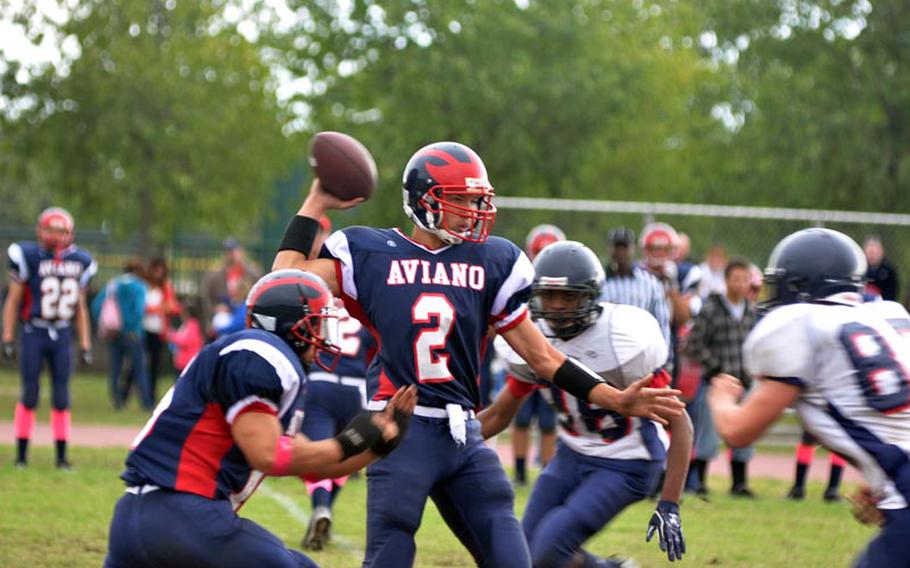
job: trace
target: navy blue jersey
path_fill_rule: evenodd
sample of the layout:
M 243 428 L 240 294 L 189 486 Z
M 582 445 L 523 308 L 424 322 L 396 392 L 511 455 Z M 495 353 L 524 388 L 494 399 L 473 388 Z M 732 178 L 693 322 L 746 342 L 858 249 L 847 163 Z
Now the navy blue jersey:
M 333 373 L 339 376 L 363 378 L 367 376 L 367 367 L 376 353 L 377 343 L 371 332 L 356 319 L 350 316 L 345 309 L 340 309 L 339 314 L 338 328 L 339 344 L 341 355 Z M 325 352 L 319 352 L 320 359 L 326 364 L 331 364 L 333 358 Z
M 19 316 L 21 320 L 26 321 L 36 318 L 52 321 L 68 321 L 73 319 L 80 295 L 97 271 L 97 265 L 88 252 L 72 245 L 57 254 L 53 251 L 42 248 L 35 242 L 18 242 L 10 245 L 8 249 L 9 272 L 12 279 L 25 285 L 25 290 Z
M 334 233 L 324 244 L 321 257 L 336 259 L 336 277 L 346 308 L 377 336 L 379 345 L 375 368 L 379 378 L 369 395 L 376 400 L 388 399 L 400 386 L 418 384 L 418 404 L 439 407 L 452 403 L 472 408 L 479 404 L 479 379 L 482 349 L 490 323 L 503 333 L 527 317 L 527 302 L 534 273 L 531 263 L 520 249 L 505 239 L 492 237 L 485 243 L 463 243 L 430 251 L 395 229 L 351 227 Z
M 226 336 L 205 347 L 191 362 L 159 404 L 150 420 L 136 438 L 121 478 L 130 486 L 148 484 L 216 499 L 230 498 L 238 507 L 253 491 L 263 475 L 253 471 L 232 437 L 231 424 L 244 411 L 259 411 L 273 413 L 279 418 L 286 433 L 292 436 L 300 430 L 306 377 L 297 356 L 282 339 L 264 330 L 246 329 Z

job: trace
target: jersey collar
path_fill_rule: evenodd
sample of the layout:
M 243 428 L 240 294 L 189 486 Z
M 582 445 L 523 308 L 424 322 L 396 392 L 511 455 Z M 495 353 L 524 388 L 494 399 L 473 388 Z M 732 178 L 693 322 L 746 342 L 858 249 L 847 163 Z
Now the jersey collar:
M 397 227 L 392 230 L 395 232 L 406 241 L 414 246 L 419 248 L 424 251 L 434 255 L 437 255 L 456 245 L 447 245 L 435 250 L 426 247 L 420 243 L 412 239 Z

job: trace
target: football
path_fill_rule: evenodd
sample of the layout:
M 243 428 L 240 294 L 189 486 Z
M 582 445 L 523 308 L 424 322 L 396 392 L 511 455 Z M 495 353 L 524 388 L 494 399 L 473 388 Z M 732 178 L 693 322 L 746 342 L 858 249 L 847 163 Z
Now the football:
M 378 180 L 377 168 L 373 157 L 363 144 L 351 136 L 340 132 L 324 131 L 316 134 L 310 142 L 309 155 L 309 163 L 319 178 L 323 189 L 341 199 L 348 200 L 360 197 L 368 199 L 377 186 Z

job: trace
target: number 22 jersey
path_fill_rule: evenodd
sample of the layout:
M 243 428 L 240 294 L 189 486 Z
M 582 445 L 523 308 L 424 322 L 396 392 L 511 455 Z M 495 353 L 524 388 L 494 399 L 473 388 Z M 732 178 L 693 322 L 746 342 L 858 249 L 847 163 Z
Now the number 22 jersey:
M 757 324 L 744 343 L 744 355 L 747 371 L 754 376 L 794 385 L 802 390 L 795 407 L 805 427 L 827 447 L 845 457 L 860 469 L 873 490 L 882 496 L 879 507 L 885 509 L 906 508 L 910 502 L 910 334 L 910 316 L 902 306 L 892 302 L 856 303 L 849 302 L 841 304 L 794 304 L 775 309 Z
M 52 251 L 41 247 L 35 242 L 18 242 L 10 245 L 8 249 L 9 271 L 11 278 L 25 286 L 25 290 L 19 316 L 23 322 L 38 318 L 49 321 L 71 321 L 75 315 L 80 294 L 97 271 L 97 265 L 88 252 L 73 245 L 56 254 Z

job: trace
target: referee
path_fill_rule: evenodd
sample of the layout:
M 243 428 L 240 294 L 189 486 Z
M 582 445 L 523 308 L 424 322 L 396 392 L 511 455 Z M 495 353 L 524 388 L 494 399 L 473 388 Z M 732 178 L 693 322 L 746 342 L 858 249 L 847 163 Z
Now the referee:
M 605 279 L 601 297 L 601 301 L 619 304 L 632 305 L 646 310 L 653 315 L 658 322 L 665 340 L 669 346 L 670 332 L 670 311 L 664 287 L 654 275 L 633 261 L 635 242 L 635 235 L 633 231 L 624 227 L 612 229 L 609 233 L 610 259 L 605 272 Z

